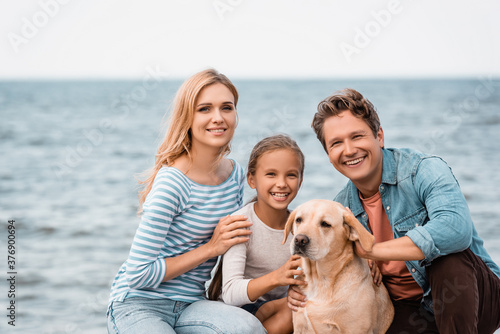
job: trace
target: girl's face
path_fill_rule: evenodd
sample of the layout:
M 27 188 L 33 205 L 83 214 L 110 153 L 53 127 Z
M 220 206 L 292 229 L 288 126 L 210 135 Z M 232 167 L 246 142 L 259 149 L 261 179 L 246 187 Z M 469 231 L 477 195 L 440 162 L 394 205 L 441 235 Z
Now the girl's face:
M 224 85 L 220 83 L 216 83 L 202 89 L 196 101 L 193 122 L 191 126 L 192 143 L 193 147 L 202 148 L 214 148 L 219 149 L 230 142 L 233 136 L 236 125 L 236 110 L 234 102 L 234 97 L 230 90 Z
M 296 196 L 302 181 L 300 173 L 301 166 L 299 158 L 296 153 L 289 149 L 280 149 L 265 153 L 258 158 L 255 174 L 248 174 L 247 179 L 248 183 L 252 189 L 256 189 L 257 193 L 257 200 L 259 207 L 280 210 L 286 210 L 289 204 Z

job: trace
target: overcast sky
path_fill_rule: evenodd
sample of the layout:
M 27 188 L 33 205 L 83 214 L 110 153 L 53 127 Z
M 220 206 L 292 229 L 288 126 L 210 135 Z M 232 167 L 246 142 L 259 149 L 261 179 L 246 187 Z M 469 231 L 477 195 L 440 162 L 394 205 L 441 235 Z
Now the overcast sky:
M 331 78 L 344 77 L 454 77 L 500 76 L 500 0 L 466 1 L 462 0 L 420 1 L 377 0 L 357 1 L 297 0 L 270 1 L 258 0 L 150 0 L 140 1 L 120 0 L 94 1 L 72 0 L 2 1 L 0 5 L 0 79 L 17 78 L 141 78 L 153 70 L 165 77 L 183 78 L 207 67 L 214 67 L 232 78 L 255 77 Z

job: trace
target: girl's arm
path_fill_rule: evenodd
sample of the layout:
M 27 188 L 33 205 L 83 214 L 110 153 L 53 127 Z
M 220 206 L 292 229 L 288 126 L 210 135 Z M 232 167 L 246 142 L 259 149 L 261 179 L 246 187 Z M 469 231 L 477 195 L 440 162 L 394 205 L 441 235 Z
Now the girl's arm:
M 225 303 L 236 306 L 240 306 L 251 303 L 256 300 L 261 296 L 279 286 L 284 286 L 292 284 L 305 285 L 306 281 L 294 279 L 294 275 L 303 275 L 302 270 L 296 270 L 300 263 L 300 257 L 295 255 L 289 258 L 287 262 L 278 269 L 258 278 L 253 279 L 245 278 L 245 273 L 247 258 L 247 247 L 252 247 L 252 245 L 244 244 L 240 244 L 232 247 L 225 253 L 223 260 L 223 271 L 222 275 L 223 279 L 222 298 Z
M 224 254 L 222 264 L 222 298 L 225 303 L 236 306 L 241 306 L 252 302 L 247 297 L 247 286 L 250 280 L 244 277 L 247 255 L 247 244 L 239 244 L 232 247 Z
M 295 279 L 294 276 L 303 274 L 302 270 L 297 269 L 300 264 L 300 256 L 296 255 L 292 255 L 285 264 L 276 270 L 258 278 L 250 280 L 250 281 L 247 287 L 247 293 L 248 297 L 252 302 L 256 300 L 261 296 L 279 286 L 298 285 L 302 285 L 307 284 L 302 280 Z

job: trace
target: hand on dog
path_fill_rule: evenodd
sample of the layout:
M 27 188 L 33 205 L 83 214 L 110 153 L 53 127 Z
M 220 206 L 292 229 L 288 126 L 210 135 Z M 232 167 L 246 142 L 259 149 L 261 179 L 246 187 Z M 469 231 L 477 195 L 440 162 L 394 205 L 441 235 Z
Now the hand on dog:
M 297 255 L 292 255 L 285 264 L 273 272 L 274 276 L 274 281 L 277 286 L 298 285 L 305 285 L 306 283 L 305 281 L 295 278 L 295 276 L 303 276 L 303 271 L 298 269 L 301 262 L 301 257 Z
M 369 252 L 368 252 L 361 246 L 359 241 L 356 241 L 354 242 L 355 246 L 355 252 L 358 256 L 362 258 L 369 259 Z
M 304 307 L 306 298 L 300 291 L 299 285 L 303 286 L 307 285 L 307 282 L 303 280 L 304 275 L 303 271 L 298 269 L 301 263 L 301 257 L 297 255 L 292 255 L 286 263 L 281 267 L 275 271 L 279 276 L 283 278 L 283 285 L 290 285 L 287 293 L 288 307 L 294 311 L 298 311 L 298 307 Z
M 288 307 L 293 311 L 296 312 L 301 307 L 305 307 L 307 299 L 305 295 L 301 292 L 300 288 L 296 285 L 290 285 L 287 294 Z
M 373 280 L 374 284 L 378 285 L 379 287 L 382 282 L 382 275 L 378 266 L 376 262 L 372 260 L 368 260 L 368 262 Z

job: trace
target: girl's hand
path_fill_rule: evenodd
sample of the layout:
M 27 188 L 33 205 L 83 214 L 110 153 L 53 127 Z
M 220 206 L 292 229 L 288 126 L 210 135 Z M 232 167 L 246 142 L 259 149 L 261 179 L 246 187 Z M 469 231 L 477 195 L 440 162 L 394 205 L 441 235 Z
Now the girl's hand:
M 296 255 L 292 255 L 287 261 L 286 263 L 279 268 L 273 272 L 273 276 L 274 282 L 276 286 L 299 285 L 304 285 L 307 283 L 304 281 L 296 278 L 293 276 L 302 276 L 304 271 L 296 269 L 301 265 L 300 256 Z
M 382 275 L 379 268 L 378 267 L 376 262 L 372 260 L 368 260 L 368 263 L 371 270 L 371 274 L 373 278 L 373 282 L 379 287 L 382 282 Z
M 248 221 L 246 216 L 240 215 L 236 215 L 232 216 L 228 215 L 228 216 L 221 218 L 213 233 L 212 237 L 207 244 L 207 246 L 212 253 L 214 257 L 224 254 L 228 249 L 234 245 L 245 242 L 249 240 L 248 236 L 252 233 L 249 229 L 245 229 L 252 225 L 252 223 Z

